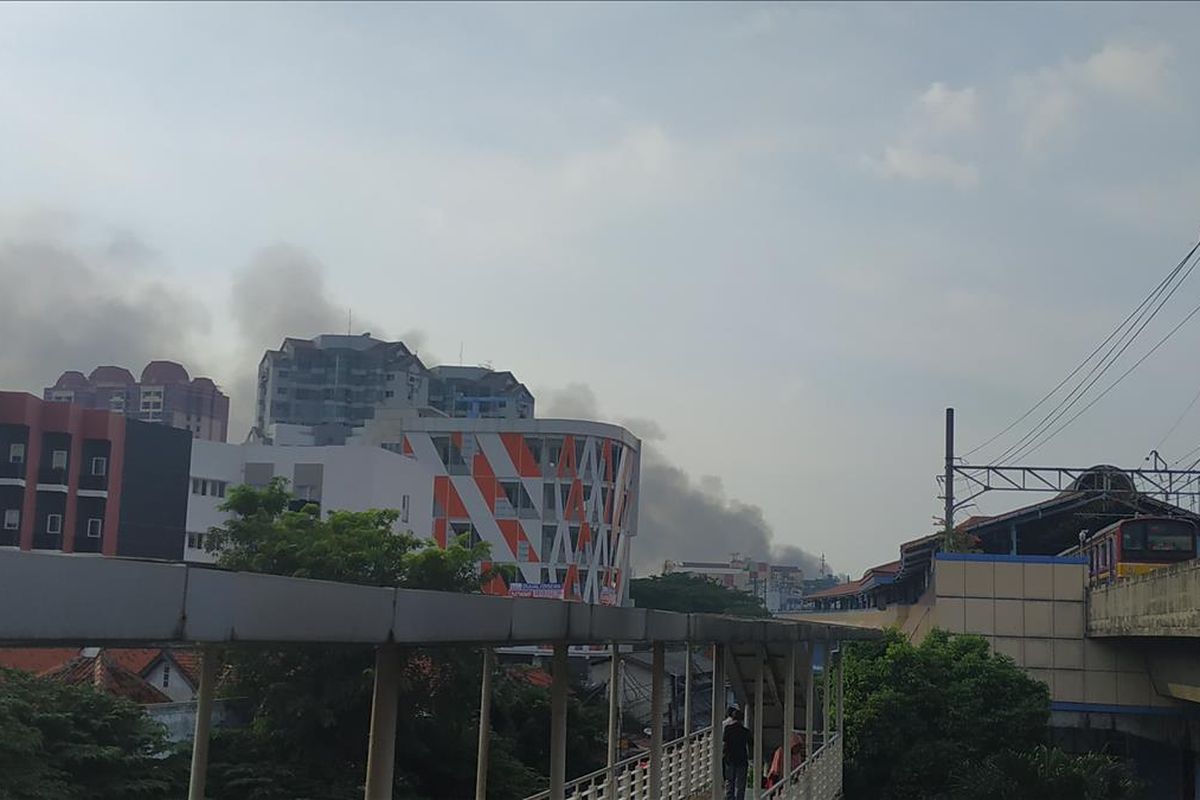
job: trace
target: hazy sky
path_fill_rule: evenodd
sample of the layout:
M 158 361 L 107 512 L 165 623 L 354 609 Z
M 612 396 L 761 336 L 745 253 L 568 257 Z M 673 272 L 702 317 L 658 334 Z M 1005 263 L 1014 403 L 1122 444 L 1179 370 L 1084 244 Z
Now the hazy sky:
M 536 391 L 586 383 L 607 417 L 653 419 L 665 435 L 658 449 L 709 490 L 761 509 L 778 542 L 825 554 L 841 572 L 894 558 L 897 542 L 928 532 L 936 503 L 943 407 L 957 405 L 963 444 L 980 442 L 1033 402 L 1098 342 L 1188 249 L 1200 229 L 1200 60 L 1193 45 L 1200 14 L 1197 5 L 544 5 L 238 4 L 0 5 L 0 266 L 10 305 L 0 377 L 5 388 L 38 388 L 77 358 L 183 357 L 233 391 L 273 330 L 254 319 L 318 298 L 326 305 L 304 319 L 341 320 L 346 308 L 394 336 L 419 330 L 424 353 L 511 369 Z M 1038 462 L 1139 464 L 1200 388 L 1200 320 L 1037 456 Z M 303 281 L 254 282 L 254 266 L 284 257 L 304 264 Z M 1200 278 L 1186 285 L 1146 335 L 1165 330 L 1198 301 Z M 1198 407 L 1162 448 L 1179 456 L 1200 442 Z M 69 319 L 55 299 L 65 292 L 87 320 Z M 981 505 L 994 512 L 1018 501 L 1002 495 Z M 21 360 L 13 336 L 42 361 Z

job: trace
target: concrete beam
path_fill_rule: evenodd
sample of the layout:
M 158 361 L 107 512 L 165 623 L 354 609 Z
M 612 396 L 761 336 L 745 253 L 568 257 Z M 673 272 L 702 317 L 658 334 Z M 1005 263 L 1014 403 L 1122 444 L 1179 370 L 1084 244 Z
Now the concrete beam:
M 1109 637 L 1120 636 L 1190 638 L 1200 637 L 1200 560 L 1162 568 L 1138 577 L 1124 579 L 1112 584 L 1091 589 L 1088 593 L 1087 634 L 1093 637 Z

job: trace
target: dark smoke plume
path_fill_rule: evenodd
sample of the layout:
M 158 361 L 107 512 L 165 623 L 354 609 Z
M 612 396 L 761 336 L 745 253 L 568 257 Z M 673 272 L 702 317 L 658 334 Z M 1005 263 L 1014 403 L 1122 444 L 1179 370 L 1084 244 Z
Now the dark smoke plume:
M 183 290 L 158 280 L 161 264 L 155 251 L 128 231 L 93 232 L 66 214 L 45 213 L 0 219 L 0 282 L 4 287 L 4 309 L 0 316 L 0 337 L 6 344 L 0 351 L 0 386 L 7 390 L 26 390 L 38 395 L 64 371 L 72 369 L 88 372 L 98 365 L 111 364 L 128 367 L 136 375 L 148 361 L 158 358 L 177 359 L 199 374 L 205 366 L 189 362 L 196 338 L 209 330 L 208 315 Z
M 696 481 L 682 469 L 669 461 L 655 444 L 665 438 L 662 428 L 655 420 L 630 418 L 617 421 L 642 439 L 639 521 L 639 532 L 633 547 L 633 567 L 641 575 L 661 572 L 665 559 L 686 560 L 727 561 L 733 552 L 756 559 L 802 567 L 808 575 L 816 576 L 819 560 L 799 547 L 775 542 L 774 533 L 759 507 L 726 497 L 719 477 L 706 476 Z M 602 419 L 594 392 L 587 384 L 572 383 L 557 391 L 543 391 L 538 395 L 540 415 L 548 417 Z
M 323 333 L 346 333 L 370 333 L 377 339 L 390 339 L 385 330 L 351 311 L 350 306 L 333 300 L 325 281 L 325 267 L 309 253 L 290 245 L 279 244 L 262 249 L 235 275 L 232 287 L 231 310 L 239 335 L 239 365 L 233 387 L 234 391 L 231 430 L 247 430 L 252 423 L 258 365 L 265 351 L 278 348 L 285 337 L 310 338 Z M 399 337 L 410 349 L 416 351 L 428 367 L 435 363 L 424 349 L 425 337 L 420 330 L 408 330 Z

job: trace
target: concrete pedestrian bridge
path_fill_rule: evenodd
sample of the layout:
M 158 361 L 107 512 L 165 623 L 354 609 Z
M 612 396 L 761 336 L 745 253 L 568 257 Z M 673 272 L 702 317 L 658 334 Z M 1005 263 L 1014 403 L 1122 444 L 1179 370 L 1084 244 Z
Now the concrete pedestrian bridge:
M 793 731 L 805 738 L 807 760 L 792 765 L 790 748 L 784 748 L 786 780 L 766 794 L 758 789 L 761 776 L 753 773 L 748 797 L 833 799 L 841 794 L 841 643 L 879 636 L 877 631 L 829 623 L 748 619 L 563 602 L 398 589 L 234 572 L 189 564 L 16 551 L 0 553 L 0 644 L 24 646 L 190 644 L 204 649 L 188 800 L 204 799 L 211 708 L 222 650 L 252 644 L 357 644 L 377 648 L 365 789 L 365 800 L 392 798 L 401 647 L 438 646 L 481 649 L 483 658 L 476 799 L 486 798 L 491 680 L 494 647 L 534 644 L 553 648 L 549 789 L 537 797 L 549 800 L 634 800 L 721 797 L 721 727 L 693 731 L 687 719 L 684 738 L 663 742 L 664 656 L 667 647 L 709 648 L 713 657 L 712 708 L 724 708 L 728 683 L 749 713 L 757 766 Z M 623 761 L 617 758 L 618 691 L 610 690 L 607 768 L 569 782 L 565 773 L 569 646 L 606 645 L 612 649 L 610 688 L 619 685 L 620 646 L 643 646 L 653 652 L 651 747 L 644 753 Z

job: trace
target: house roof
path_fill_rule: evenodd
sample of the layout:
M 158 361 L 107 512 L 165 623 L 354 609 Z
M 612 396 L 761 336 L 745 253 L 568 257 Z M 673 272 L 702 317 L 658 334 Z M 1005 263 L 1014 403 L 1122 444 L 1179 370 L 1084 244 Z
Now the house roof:
M 893 582 L 896 575 L 902 569 L 902 560 L 892 562 L 868 568 L 860 579 L 843 583 L 820 591 L 805 595 L 805 600 L 852 595 L 879 585 Z
M 59 667 L 80 655 L 80 648 L 0 648 L 0 667 L 14 669 L 37 674 Z
M 124 667 L 106 655 L 104 650 L 94 657 L 79 656 L 58 667 L 43 673 L 42 677 L 71 685 L 90 685 L 142 705 L 171 702 L 171 698 L 148 683 L 139 675 Z

